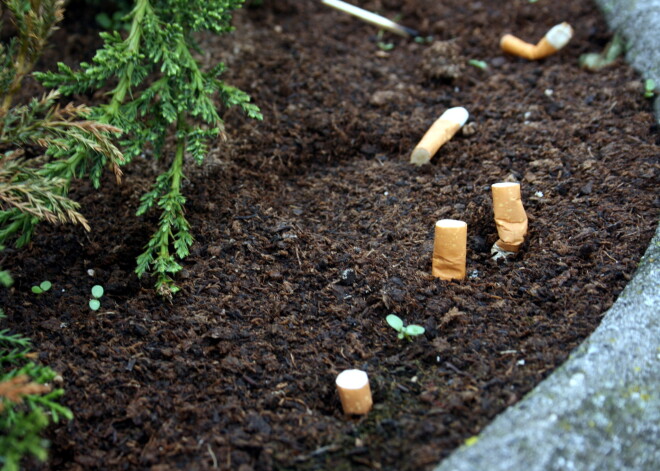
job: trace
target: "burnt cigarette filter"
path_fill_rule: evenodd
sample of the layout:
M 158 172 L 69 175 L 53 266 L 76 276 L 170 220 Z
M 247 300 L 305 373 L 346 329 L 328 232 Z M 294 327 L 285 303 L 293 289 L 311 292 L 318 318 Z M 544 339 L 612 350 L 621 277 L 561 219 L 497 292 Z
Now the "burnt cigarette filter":
M 398 24 L 386 18 L 340 0 L 321 0 L 321 3 L 358 18 L 368 23 L 372 24 L 381 28 L 402 36 L 411 36 L 415 37 L 420 34 L 415 30 Z
M 442 145 L 449 141 L 463 125 L 467 122 L 469 115 L 468 111 L 462 107 L 455 107 L 447 110 L 435 121 L 414 149 L 411 155 L 410 162 L 418 166 L 428 163 Z
M 369 412 L 373 404 L 371 392 L 367 373 L 361 370 L 353 369 L 342 371 L 336 378 L 336 385 L 344 413 L 348 415 L 363 415 Z
M 530 60 L 537 60 L 552 55 L 564 47 L 569 42 L 573 35 L 573 29 L 568 23 L 564 22 L 551 28 L 541 40 L 536 45 L 528 43 L 510 34 L 506 34 L 501 38 L 500 45 L 503 51 Z
M 496 242 L 493 248 L 493 253 L 497 250 L 514 253 L 518 251 L 520 246 L 524 241 L 528 230 L 528 219 L 521 198 L 521 189 L 519 183 L 506 182 L 493 184 L 491 188 L 492 192 L 494 216 L 499 238 Z
M 434 240 L 434 247 L 432 261 L 432 275 L 443 280 L 464 279 L 466 274 L 467 232 L 467 224 L 462 221 L 450 219 L 444 219 L 436 222 Z

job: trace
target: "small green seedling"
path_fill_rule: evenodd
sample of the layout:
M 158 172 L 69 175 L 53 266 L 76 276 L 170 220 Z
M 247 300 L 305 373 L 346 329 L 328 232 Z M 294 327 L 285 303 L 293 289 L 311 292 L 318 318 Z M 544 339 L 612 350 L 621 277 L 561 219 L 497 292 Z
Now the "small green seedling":
M 411 341 L 413 336 L 417 336 L 421 335 L 425 332 L 424 328 L 418 325 L 412 325 L 404 326 L 403 320 L 394 314 L 389 314 L 386 318 L 387 323 L 394 329 L 398 332 L 397 338 L 401 339 L 405 338 Z
M 472 59 L 468 61 L 468 64 L 482 70 L 486 70 L 488 69 L 488 65 L 485 61 L 473 59 Z
M 46 281 L 41 282 L 39 286 L 32 286 L 31 291 L 36 294 L 41 294 L 51 289 L 52 286 L 51 282 L 46 280 Z
M 656 91 L 656 85 L 654 80 L 652 79 L 647 79 L 645 82 L 645 86 L 644 97 L 647 98 L 651 98 L 655 95 Z
M 91 291 L 93 298 L 89 302 L 89 306 L 92 310 L 96 311 L 101 307 L 100 298 L 103 296 L 104 292 L 103 286 L 98 285 L 93 286 Z
M 393 49 L 394 49 L 394 44 L 390 42 L 385 42 L 383 39 L 384 35 L 384 31 L 383 30 L 379 30 L 377 34 L 377 45 L 381 50 L 385 51 L 389 51 Z
M 433 42 L 434 39 L 433 36 L 416 36 L 414 39 L 415 42 L 420 44 L 429 43 Z
M 590 53 L 582 54 L 579 59 L 579 63 L 581 67 L 594 72 L 614 64 L 619 57 L 625 52 L 626 47 L 625 42 L 622 36 L 616 33 L 612 39 L 607 45 L 601 53 Z

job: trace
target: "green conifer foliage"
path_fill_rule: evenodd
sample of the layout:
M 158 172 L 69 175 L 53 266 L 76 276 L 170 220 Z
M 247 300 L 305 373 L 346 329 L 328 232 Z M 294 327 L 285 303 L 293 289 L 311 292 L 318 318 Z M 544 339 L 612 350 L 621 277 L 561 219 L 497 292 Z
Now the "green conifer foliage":
M 0 0 L 0 20 L 6 17 L 13 23 L 17 33 L 9 42 L 0 44 L 0 244 L 12 238 L 19 248 L 29 240 L 38 221 L 79 223 L 89 231 L 86 219 L 79 211 L 79 204 L 66 197 L 72 179 L 86 173 L 91 162 L 87 157 L 90 151 L 102 156 L 104 162 L 110 161 L 118 178 L 121 174 L 118 163 L 124 159 L 110 139 L 119 132 L 118 128 L 89 120 L 89 109 L 84 106 L 58 105 L 59 92 L 51 92 L 40 98 L 34 98 L 24 105 L 18 97 L 23 80 L 32 70 L 50 35 L 63 15 L 63 0 Z M 101 168 L 91 168 L 99 174 Z
M 129 16 L 131 27 L 125 38 L 119 32 L 101 33 L 105 46 L 97 52 L 91 63 L 84 63 L 75 71 L 61 63 L 58 72 L 39 74 L 44 85 L 58 87 L 61 93 L 70 94 L 112 86 L 108 103 L 93 109 L 92 118 L 123 130 L 125 134 L 121 144 L 127 162 L 150 149 L 157 158 L 169 158 L 169 168 L 160 175 L 150 191 L 143 195 L 137 214 L 142 216 L 155 206 L 161 212 L 158 228 L 137 260 L 137 275 L 153 272 L 157 276 L 156 287 L 161 294 L 170 295 L 178 290 L 171 277 L 182 268 L 178 261 L 188 255 L 193 238 L 184 213 L 185 198 L 180 189 L 184 176 L 184 159 L 187 155 L 199 164 L 204 159 L 210 143 L 223 133 L 223 122 L 217 111 L 217 102 L 229 106 L 238 106 L 251 118 L 262 119 L 259 110 L 246 93 L 221 81 L 219 77 L 224 68 L 222 63 L 205 72 L 191 51 L 198 49 L 193 33 L 206 31 L 221 34 L 231 30 L 231 12 L 241 6 L 242 0 L 137 0 Z M 92 153 L 92 169 L 101 168 L 108 160 L 102 153 Z M 174 150 L 164 155 L 165 138 L 174 135 Z M 92 173 L 93 182 L 97 184 L 100 173 Z
M 30 352 L 30 340 L 17 334 L 11 334 L 8 329 L 1 329 L 0 334 L 0 471 L 18 471 L 23 457 L 30 454 L 42 461 L 46 460 L 48 442 L 39 436 L 50 423 L 58 423 L 61 417 L 70 421 L 73 417 L 70 410 L 57 402 L 65 391 L 58 388 L 54 389 L 50 386 L 57 374 L 49 368 L 36 364 L 30 360 L 36 355 Z M 0 310 L 0 321 L 5 317 Z

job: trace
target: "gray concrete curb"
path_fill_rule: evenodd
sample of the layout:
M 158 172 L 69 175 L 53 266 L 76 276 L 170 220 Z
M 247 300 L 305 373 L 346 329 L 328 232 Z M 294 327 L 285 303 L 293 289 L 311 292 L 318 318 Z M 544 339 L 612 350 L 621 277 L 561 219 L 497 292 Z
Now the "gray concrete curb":
M 634 276 L 596 330 L 571 356 L 568 361 L 541 383 L 520 402 L 500 415 L 475 438 L 452 454 L 437 467 L 435 471 L 660 471 L 660 225 Z M 646 78 L 652 78 L 660 85 L 660 0 L 596 0 L 603 11 L 611 28 L 622 32 L 629 47 L 626 59 Z M 660 100 L 656 100 L 656 116 L 660 116 Z
M 629 64 L 641 73 L 644 78 L 652 78 L 660 87 L 660 0 L 595 0 L 600 7 L 613 31 L 620 31 L 625 38 L 628 49 L 626 57 Z M 656 116 L 660 117 L 660 100 L 656 99 L 655 104 Z

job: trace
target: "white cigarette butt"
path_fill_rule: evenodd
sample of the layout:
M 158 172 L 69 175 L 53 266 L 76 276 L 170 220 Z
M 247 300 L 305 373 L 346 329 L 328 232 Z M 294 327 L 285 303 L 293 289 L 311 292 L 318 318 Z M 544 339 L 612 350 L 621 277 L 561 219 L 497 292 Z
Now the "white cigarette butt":
M 366 372 L 355 369 L 342 371 L 336 378 L 336 384 L 342 405 L 345 414 L 367 414 L 373 405 L 368 377 Z
M 339 0 L 321 0 L 321 3 L 359 18 L 366 22 L 403 36 L 417 36 L 420 34 L 417 31 L 398 24 L 386 18 L 363 9 Z

